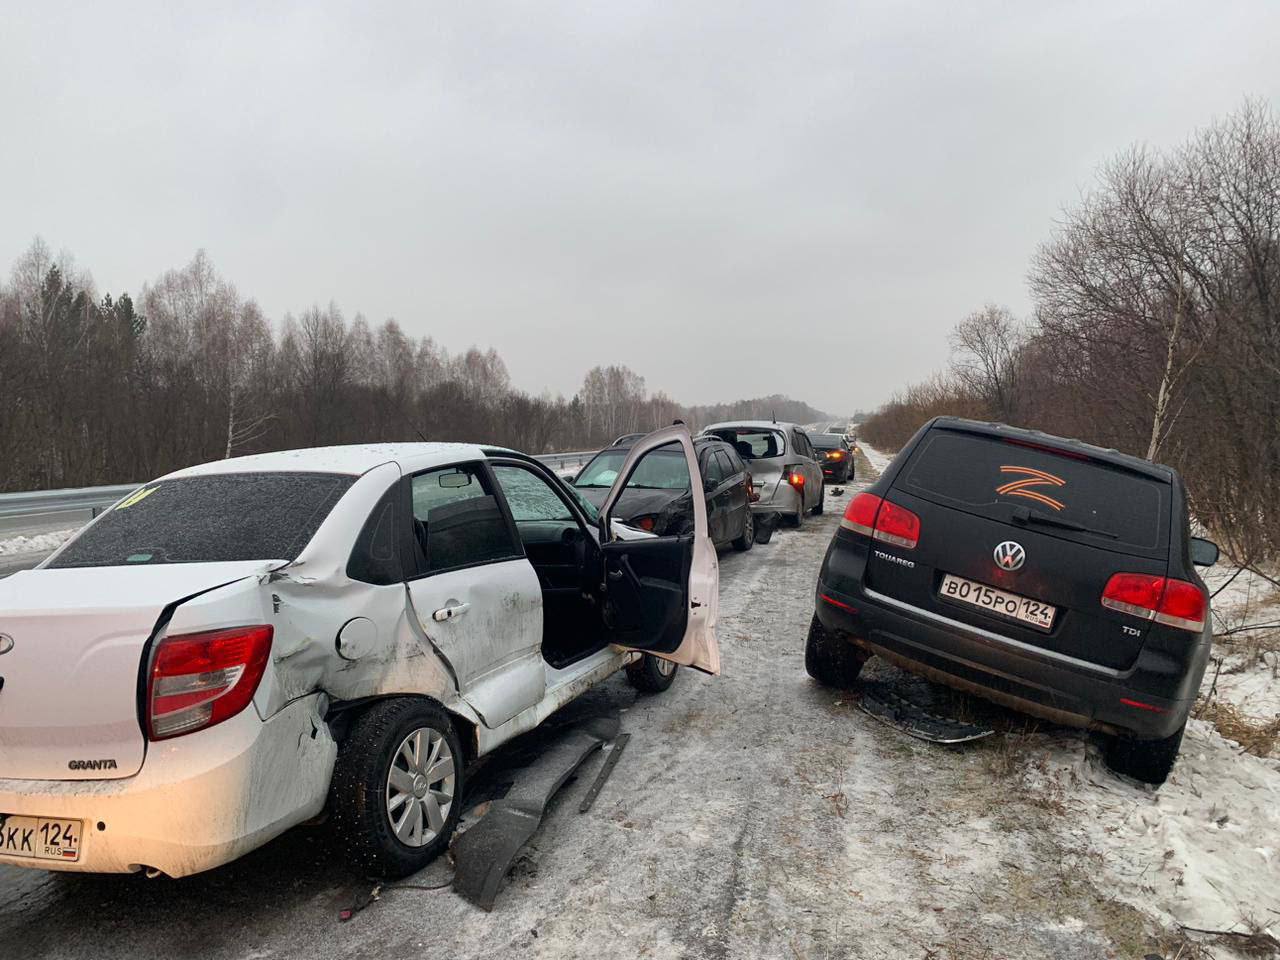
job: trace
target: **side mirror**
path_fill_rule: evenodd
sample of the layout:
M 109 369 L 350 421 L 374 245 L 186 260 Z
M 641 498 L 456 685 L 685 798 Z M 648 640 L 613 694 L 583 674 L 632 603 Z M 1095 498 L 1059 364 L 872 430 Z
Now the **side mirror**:
M 1192 536 L 1190 540 L 1190 554 L 1191 560 L 1194 565 L 1206 567 L 1214 565 L 1220 557 L 1220 551 L 1218 545 L 1207 539 Z

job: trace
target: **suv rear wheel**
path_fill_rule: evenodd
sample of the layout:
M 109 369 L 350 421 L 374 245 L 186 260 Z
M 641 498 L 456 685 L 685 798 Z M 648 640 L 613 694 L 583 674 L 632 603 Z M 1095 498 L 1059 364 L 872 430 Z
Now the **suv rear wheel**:
M 825 629 L 815 614 L 811 621 L 805 649 L 805 667 L 809 675 L 823 685 L 840 689 L 847 689 L 853 686 L 869 655 L 848 640 L 833 635 Z
M 447 848 L 461 812 L 463 783 L 463 756 L 460 740 L 447 712 L 430 701 L 398 697 L 377 703 L 358 719 L 339 749 L 331 790 L 335 832 L 348 861 L 362 874 L 393 878 L 406 876 L 420 870 Z
M 747 551 L 751 549 L 755 541 L 755 529 L 754 516 L 748 508 L 744 521 L 742 532 L 740 536 L 731 542 L 735 550 L 742 551 Z
M 1168 737 L 1157 740 L 1143 740 L 1115 735 L 1106 735 L 1104 741 L 1104 757 L 1108 766 L 1114 771 L 1140 781 L 1158 786 L 1165 782 L 1176 760 L 1185 731 L 1186 721 L 1183 725 Z

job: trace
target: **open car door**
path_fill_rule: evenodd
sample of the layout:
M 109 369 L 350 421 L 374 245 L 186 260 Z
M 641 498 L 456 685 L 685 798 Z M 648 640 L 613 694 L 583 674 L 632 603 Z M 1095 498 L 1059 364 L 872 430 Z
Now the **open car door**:
M 610 642 L 624 648 L 644 652 L 715 675 L 720 673 L 720 660 L 715 631 L 719 601 L 718 559 L 709 535 L 706 503 L 697 458 L 688 428 L 678 425 L 650 433 L 631 448 L 600 511 L 603 616 Z M 611 522 L 615 505 L 634 476 L 638 484 L 649 470 L 670 471 L 672 457 L 681 455 L 687 466 L 692 523 L 678 534 L 637 539 L 618 539 Z

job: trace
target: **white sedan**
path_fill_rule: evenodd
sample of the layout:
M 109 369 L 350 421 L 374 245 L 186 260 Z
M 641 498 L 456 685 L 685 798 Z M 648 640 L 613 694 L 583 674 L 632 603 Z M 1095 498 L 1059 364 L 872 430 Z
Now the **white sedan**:
M 416 871 L 447 846 L 461 811 L 466 764 L 525 730 L 625 665 L 633 684 L 651 692 L 669 687 L 678 663 L 717 674 L 718 567 L 702 497 L 693 497 L 694 535 L 657 538 L 610 522 L 614 504 L 642 458 L 661 447 L 683 449 L 694 484 L 700 483 L 693 444 L 679 425 L 650 434 L 633 448 L 599 514 L 538 461 L 504 449 L 458 444 L 368 445 L 289 451 L 215 462 L 175 472 L 139 488 L 89 525 L 37 569 L 0 579 L 0 862 L 44 869 L 188 875 L 230 861 L 329 807 L 349 857 L 365 871 L 393 877 Z

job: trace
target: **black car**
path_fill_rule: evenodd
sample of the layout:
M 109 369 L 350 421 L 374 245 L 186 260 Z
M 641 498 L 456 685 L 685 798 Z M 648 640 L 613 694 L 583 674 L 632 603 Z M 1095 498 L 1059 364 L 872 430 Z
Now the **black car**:
M 692 507 L 687 464 L 683 452 L 674 447 L 669 451 L 662 447 L 648 456 L 638 468 L 619 499 L 615 517 L 624 523 L 661 535 L 679 534 L 692 529 Z M 710 537 L 718 546 L 731 543 L 738 550 L 749 550 L 755 541 L 755 524 L 749 505 L 752 497 L 751 478 L 744 463 L 730 444 L 713 437 L 698 437 L 694 441 L 701 476 L 699 484 L 706 499 Z M 571 482 L 579 493 L 597 507 L 601 506 L 632 444 L 624 443 L 600 451 Z
M 1212 565 L 1219 551 L 1211 542 L 1190 536 L 1183 480 L 1171 468 L 1075 441 L 995 424 L 940 417 L 923 426 L 871 487 L 851 500 L 822 565 L 805 659 L 809 674 L 826 685 L 849 686 L 871 653 L 924 676 L 1037 716 L 1102 732 L 1108 765 L 1120 772 L 1157 785 L 1165 780 L 1174 762 L 1209 657 L 1211 638 L 1209 596 L 1193 565 Z
M 823 473 L 824 482 L 847 483 L 854 479 L 854 458 L 853 451 L 842 435 L 834 433 L 821 433 L 808 435 L 816 454 Z

